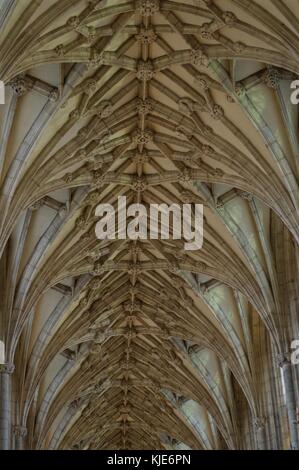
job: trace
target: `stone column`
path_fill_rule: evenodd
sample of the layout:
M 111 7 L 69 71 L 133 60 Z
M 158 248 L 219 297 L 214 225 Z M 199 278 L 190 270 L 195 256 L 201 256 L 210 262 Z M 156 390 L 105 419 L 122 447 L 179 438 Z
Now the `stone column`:
M 266 450 L 267 448 L 267 444 L 265 428 L 265 420 L 259 417 L 256 417 L 254 420 L 253 424 L 254 424 L 255 435 L 257 447 L 258 450 Z
M 296 412 L 296 396 L 295 391 L 292 374 L 292 366 L 291 362 L 287 357 L 283 356 L 284 357 L 279 357 L 279 366 L 282 368 L 286 400 L 286 405 L 288 417 L 289 429 L 290 433 L 291 449 L 294 450 L 298 450 L 299 448 Z
M 15 449 L 18 450 L 23 450 L 24 448 L 24 438 L 26 437 L 27 433 L 27 428 L 23 426 L 19 425 L 16 425 L 15 427 L 14 425 L 15 444 Z
M 0 364 L 0 450 L 7 450 L 11 448 L 11 375 L 14 370 L 14 365 L 10 363 Z

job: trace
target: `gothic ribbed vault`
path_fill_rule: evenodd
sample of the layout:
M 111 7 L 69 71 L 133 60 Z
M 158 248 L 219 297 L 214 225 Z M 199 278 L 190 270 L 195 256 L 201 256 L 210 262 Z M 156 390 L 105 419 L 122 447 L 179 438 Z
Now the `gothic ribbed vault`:
M 5 0 L 0 3 L 0 78 L 5 82 L 6 103 L 0 107 L 1 125 L 0 161 L 1 181 L 0 268 L 1 290 L 1 337 L 5 345 L 6 362 L 2 369 L 3 402 L 1 446 L 40 449 L 238 449 L 298 447 L 295 385 L 298 370 L 290 371 L 289 355 L 291 339 L 298 338 L 298 243 L 299 239 L 298 144 L 298 109 L 290 103 L 290 83 L 299 75 L 299 4 L 297 0 L 187 0 L 183 1 L 153 0 L 120 1 L 112 0 Z M 205 217 L 203 250 L 185 251 L 181 240 L 97 240 L 95 236 L 95 207 L 100 203 L 116 204 L 119 195 L 126 195 L 128 203 L 203 203 Z

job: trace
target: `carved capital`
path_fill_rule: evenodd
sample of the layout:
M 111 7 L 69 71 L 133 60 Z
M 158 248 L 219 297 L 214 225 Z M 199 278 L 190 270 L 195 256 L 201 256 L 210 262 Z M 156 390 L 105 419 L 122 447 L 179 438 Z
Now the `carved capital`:
M 260 430 L 260 429 L 264 428 L 265 424 L 265 419 L 262 417 L 254 417 L 253 421 L 253 425 L 256 431 Z
M 224 203 L 220 200 L 219 199 L 216 203 L 216 207 L 217 211 L 222 212 L 224 212 Z
M 5 373 L 10 375 L 14 372 L 15 368 L 15 366 L 11 363 L 6 363 L 4 364 L 0 364 L 0 373 Z
M 243 97 L 246 93 L 246 89 L 241 83 L 237 83 L 239 84 L 236 84 L 235 88 L 235 92 L 236 94 L 239 98 Z
M 288 352 L 283 354 L 278 354 L 277 359 L 278 366 L 281 368 L 287 367 L 287 366 L 291 365 L 291 363 Z
M 58 100 L 59 96 L 59 92 L 57 88 L 52 88 L 52 89 L 49 93 L 48 97 L 50 102 L 56 102 Z
M 11 87 L 14 93 L 19 97 L 25 95 L 29 89 L 29 87 L 26 78 L 22 76 L 19 76 L 10 81 L 9 84 Z
M 14 435 L 19 438 L 23 438 L 26 437 L 27 433 L 27 428 L 23 426 L 19 425 L 15 425 L 17 426 L 14 426 L 13 431 Z
M 36 211 L 40 209 L 40 208 L 44 206 L 44 200 L 43 198 L 39 200 L 34 203 L 30 206 L 31 211 Z
M 245 191 L 238 190 L 237 193 L 241 198 L 246 200 L 250 202 L 253 201 L 253 195 Z

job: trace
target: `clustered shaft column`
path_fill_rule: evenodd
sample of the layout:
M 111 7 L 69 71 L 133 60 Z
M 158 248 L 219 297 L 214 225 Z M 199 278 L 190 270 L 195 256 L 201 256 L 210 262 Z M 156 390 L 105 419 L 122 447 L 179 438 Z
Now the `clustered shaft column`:
M 26 437 L 27 433 L 27 428 L 23 426 L 16 426 L 14 427 L 15 443 L 15 449 L 18 450 L 23 450 L 24 448 L 24 438 Z
M 288 417 L 289 429 L 290 433 L 291 449 L 295 450 L 299 450 L 298 434 L 297 427 L 296 404 L 296 397 L 293 379 L 292 374 L 292 365 L 290 360 L 284 357 L 279 360 L 279 366 L 281 367 L 283 374 L 284 387 L 285 389 L 286 405 Z
M 14 370 L 14 365 L 10 363 L 0 364 L 0 450 L 7 450 L 11 448 L 11 375 Z
M 255 418 L 254 423 L 255 434 L 257 447 L 258 450 L 265 450 L 267 449 L 266 442 L 265 423 L 263 419 L 261 418 Z

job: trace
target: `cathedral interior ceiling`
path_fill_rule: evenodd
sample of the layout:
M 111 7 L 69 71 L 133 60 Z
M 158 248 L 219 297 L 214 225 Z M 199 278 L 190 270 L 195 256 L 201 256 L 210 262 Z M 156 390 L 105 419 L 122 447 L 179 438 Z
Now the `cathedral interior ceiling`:
M 0 78 L 5 82 L 6 104 L 0 107 L 0 170 L 1 174 L 0 225 L 2 335 L 8 363 L 14 364 L 15 387 L 20 398 L 15 422 L 26 429 L 30 448 L 133 449 L 189 449 L 240 448 L 238 405 L 242 402 L 252 419 L 258 421 L 264 414 L 260 377 L 262 373 L 260 357 L 265 350 L 281 355 L 287 347 L 286 312 L 283 306 L 283 286 L 292 279 L 292 259 L 286 269 L 279 268 L 285 243 L 299 243 L 298 139 L 298 111 L 289 101 L 290 84 L 299 74 L 299 22 L 291 10 L 291 1 L 205 0 L 139 0 L 133 1 L 11 0 L 0 6 Z M 201 251 L 185 251 L 182 240 L 97 240 L 95 236 L 95 207 L 102 202 L 116 205 L 119 196 L 126 196 L 128 203 L 204 204 L 204 243 Z

